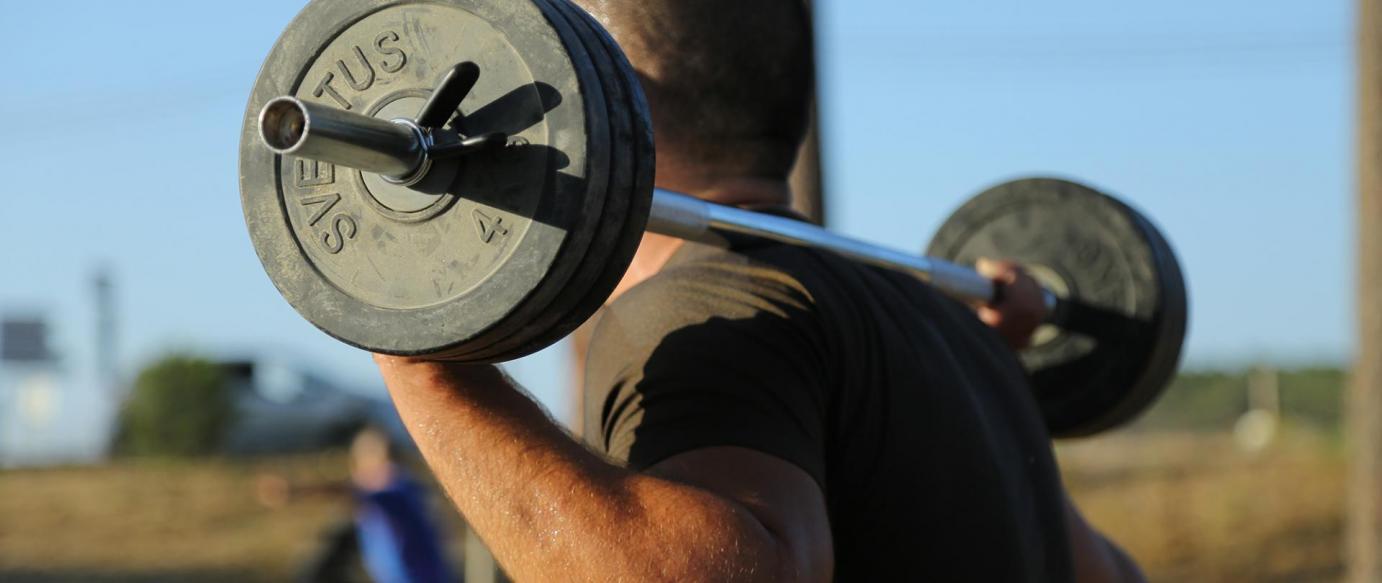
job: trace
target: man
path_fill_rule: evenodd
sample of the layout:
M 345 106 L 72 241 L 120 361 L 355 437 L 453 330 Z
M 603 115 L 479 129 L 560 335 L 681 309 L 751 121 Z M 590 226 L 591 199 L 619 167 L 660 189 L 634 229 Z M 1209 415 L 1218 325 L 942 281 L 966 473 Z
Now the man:
M 1062 490 L 1046 433 L 1010 344 L 1021 345 L 1043 315 L 1037 286 L 1013 264 L 985 263 L 985 274 L 1007 285 L 1002 304 L 982 307 L 979 315 L 908 276 L 859 265 L 827 253 L 746 240 L 727 241 L 730 251 L 650 235 L 593 333 L 588 364 L 586 433 L 611 462 L 573 442 L 498 369 L 376 356 L 397 407 L 453 501 L 517 581 L 893 581 L 1109 581 L 1141 579 L 1136 567 L 1082 521 Z M 657 185 L 716 202 L 782 213 L 790 196 L 785 180 L 805 128 L 811 79 L 810 26 L 800 0 L 590 1 L 587 7 L 608 26 L 642 76 L 657 130 Z

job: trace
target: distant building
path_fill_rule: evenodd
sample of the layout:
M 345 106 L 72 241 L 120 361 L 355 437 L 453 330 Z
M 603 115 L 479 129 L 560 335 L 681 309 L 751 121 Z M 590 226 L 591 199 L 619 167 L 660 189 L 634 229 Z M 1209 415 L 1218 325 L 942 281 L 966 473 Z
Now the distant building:
M 76 381 L 48 346 L 48 324 L 42 317 L 26 316 L 20 317 L 8 316 L 0 320 L 0 466 L 71 464 L 98 461 L 106 455 L 114 405 L 108 393 Z
M 0 320 L 0 362 L 7 363 L 43 364 L 52 362 L 55 358 L 47 346 L 48 328 L 45 320 L 37 317 L 17 317 L 9 316 Z

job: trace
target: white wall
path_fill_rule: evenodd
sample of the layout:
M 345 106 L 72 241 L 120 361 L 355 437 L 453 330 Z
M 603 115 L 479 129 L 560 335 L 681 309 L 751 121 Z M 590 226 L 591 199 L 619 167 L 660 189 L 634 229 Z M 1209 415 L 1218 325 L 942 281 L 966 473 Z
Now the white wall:
M 105 458 L 117 408 L 109 391 L 98 389 L 94 383 L 76 381 L 73 376 L 53 365 L 32 365 L 6 364 L 0 371 L 0 467 L 91 463 Z

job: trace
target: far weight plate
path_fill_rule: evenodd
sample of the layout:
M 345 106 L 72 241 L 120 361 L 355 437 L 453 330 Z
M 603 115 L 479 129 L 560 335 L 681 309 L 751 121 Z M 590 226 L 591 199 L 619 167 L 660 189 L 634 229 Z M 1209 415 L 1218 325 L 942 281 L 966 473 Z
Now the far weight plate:
M 1187 315 L 1185 288 L 1175 254 L 1149 220 L 1118 200 L 1079 184 L 1055 179 L 1026 179 L 997 186 L 972 199 L 947 220 L 934 237 L 927 254 L 964 264 L 973 264 L 980 257 L 1014 260 L 1024 265 L 1045 286 L 1061 296 L 1060 327 L 1046 325 L 1037 331 L 1033 346 L 1020 353 L 1050 432 L 1058 436 L 1088 435 L 1122 424 L 1142 412 L 1165 388 L 1175 371 L 1184 337 Z

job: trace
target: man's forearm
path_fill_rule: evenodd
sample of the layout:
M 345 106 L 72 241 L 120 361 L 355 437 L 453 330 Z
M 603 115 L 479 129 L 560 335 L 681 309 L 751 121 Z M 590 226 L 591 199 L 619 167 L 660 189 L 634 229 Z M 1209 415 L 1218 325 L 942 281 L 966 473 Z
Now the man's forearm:
M 379 366 L 402 418 L 451 499 L 513 577 L 522 581 L 561 580 L 695 580 L 746 581 L 783 579 L 786 566 L 777 541 L 749 511 L 737 503 L 690 486 L 625 471 L 600 460 L 571 439 L 495 367 L 458 367 L 378 356 Z
M 1120 547 L 1113 541 L 1102 535 L 1100 536 L 1107 548 L 1113 562 L 1123 581 L 1134 583 L 1145 583 L 1146 579 L 1140 568 L 1134 560 Z
M 1113 542 L 1091 527 L 1084 519 L 1068 496 L 1065 501 L 1066 511 L 1066 523 L 1074 564 L 1077 583 L 1145 583 L 1145 577 L 1134 561 Z

